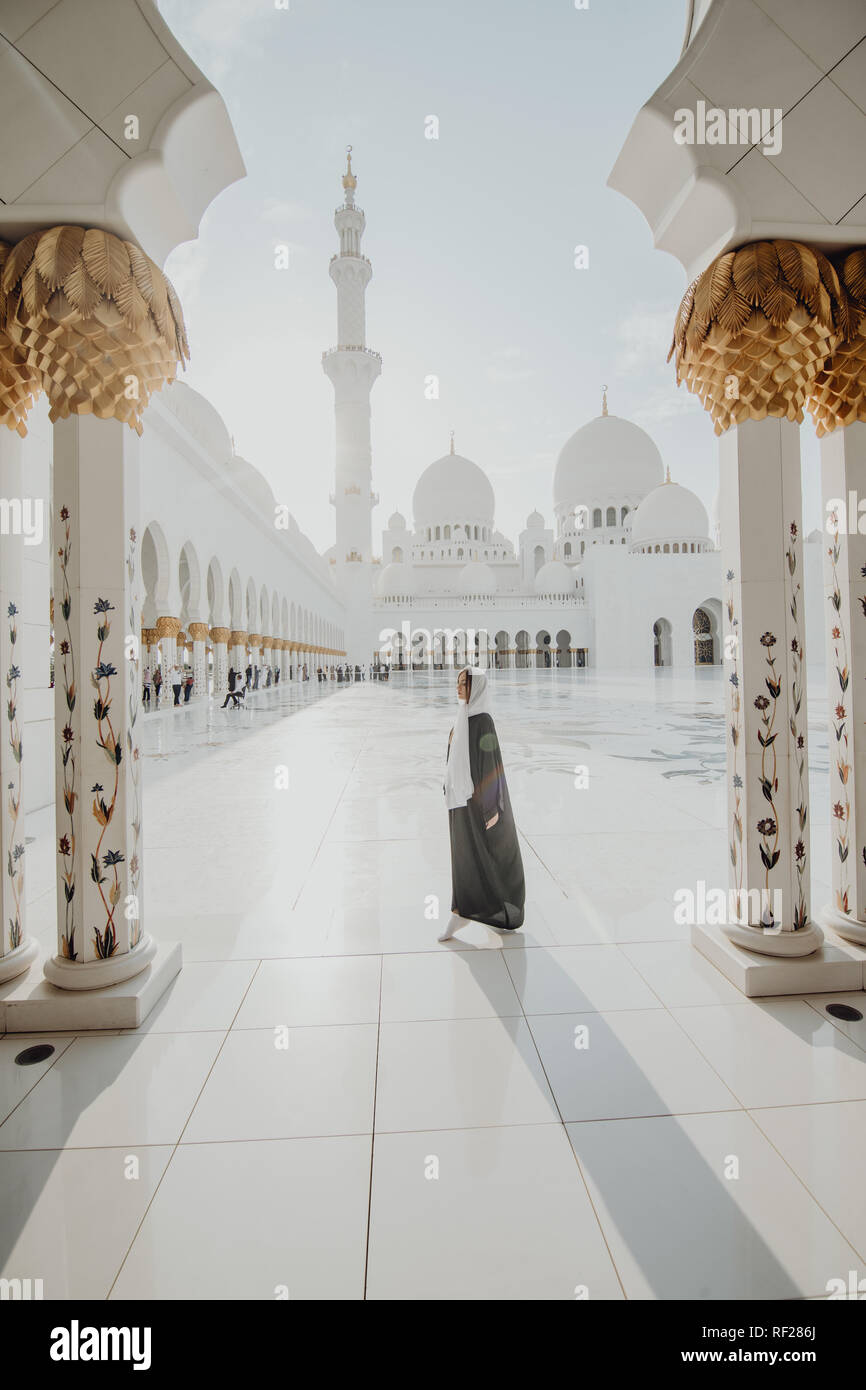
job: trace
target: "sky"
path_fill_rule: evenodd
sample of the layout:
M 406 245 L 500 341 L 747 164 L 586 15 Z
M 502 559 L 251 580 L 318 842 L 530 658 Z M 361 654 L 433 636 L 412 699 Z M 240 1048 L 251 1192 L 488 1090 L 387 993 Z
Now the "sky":
M 605 183 L 637 111 L 677 62 L 682 44 L 686 0 L 590 0 L 584 10 L 567 0 L 312 0 L 241 0 L 158 0 L 167 24 L 226 100 L 248 176 L 219 195 L 204 216 L 198 239 L 175 250 L 165 265 L 182 298 L 193 354 L 185 380 L 219 409 L 240 453 L 258 467 L 320 551 L 333 544 L 334 395 L 321 367 L 321 352 L 336 343 L 336 291 L 328 275 L 348 143 L 367 224 L 362 250 L 373 262 L 367 294 L 367 343 L 383 355 L 383 372 L 372 392 L 373 485 L 381 500 L 373 512 L 373 552 L 394 509 L 410 518 L 413 487 L 424 467 L 454 446 L 485 469 L 495 491 L 497 527 L 514 540 L 534 507 L 552 524 L 552 484 L 557 453 L 571 434 L 599 412 L 606 383 L 610 412 L 634 420 L 653 436 L 674 479 L 694 489 L 710 509 L 718 485 L 717 446 L 709 418 L 665 363 L 675 313 L 687 283 L 678 261 L 655 249 L 644 217 Z M 818 522 L 816 453 L 805 452 L 807 526 Z M 439 378 L 439 400 L 427 399 L 425 381 Z M 588 268 L 575 268 L 577 246 L 588 247 Z M 279 247 L 288 247 L 288 268 L 277 268 Z M 438 120 L 438 139 L 426 139 L 431 116 Z

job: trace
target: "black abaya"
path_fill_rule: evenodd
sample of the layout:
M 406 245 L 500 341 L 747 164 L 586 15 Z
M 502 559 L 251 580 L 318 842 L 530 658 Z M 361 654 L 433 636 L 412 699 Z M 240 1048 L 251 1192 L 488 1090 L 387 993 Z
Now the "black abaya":
M 465 807 L 449 810 L 452 869 L 452 911 L 460 916 L 501 928 L 516 929 L 524 922 L 525 887 L 522 862 L 495 725 L 489 713 L 469 715 L 468 728 L 471 775 L 475 790 Z M 487 830 L 486 825 L 498 811 L 498 821 Z

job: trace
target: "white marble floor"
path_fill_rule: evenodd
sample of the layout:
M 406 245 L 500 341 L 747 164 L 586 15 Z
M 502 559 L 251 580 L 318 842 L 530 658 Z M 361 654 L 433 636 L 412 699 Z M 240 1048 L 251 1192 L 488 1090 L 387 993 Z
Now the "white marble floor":
M 672 913 L 676 888 L 726 884 L 721 672 L 605 676 L 565 671 L 495 673 L 492 696 L 522 843 L 527 882 L 527 926 L 511 939 L 474 925 L 443 946 L 435 940 L 450 907 L 449 851 L 440 781 L 453 700 L 450 679 L 394 677 L 389 684 L 262 691 L 239 713 L 201 704 L 148 720 L 145 817 L 147 927 L 161 938 L 183 942 L 185 969 L 140 1030 L 124 1035 L 53 1038 L 53 1057 L 23 1069 L 13 1059 L 32 1039 L 0 1038 L 0 1266 L 5 1277 L 43 1277 L 46 1298 L 575 1299 L 815 1298 L 866 1260 L 866 1208 L 860 1163 L 866 1137 L 866 1022 L 840 1023 L 826 1015 L 827 996 L 750 1003 L 692 949 Z M 814 907 L 826 900 L 829 854 L 826 743 L 819 685 L 812 701 Z M 48 951 L 53 934 L 53 826 L 35 816 L 28 855 L 31 923 Z

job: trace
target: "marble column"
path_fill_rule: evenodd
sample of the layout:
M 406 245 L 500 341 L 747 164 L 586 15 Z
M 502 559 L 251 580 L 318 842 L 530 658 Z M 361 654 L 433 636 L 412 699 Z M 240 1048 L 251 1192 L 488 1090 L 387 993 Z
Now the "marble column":
M 232 630 L 230 634 L 230 660 L 234 670 L 243 676 L 247 665 L 247 632 L 240 630 Z
M 250 663 L 253 669 L 253 674 L 252 681 L 254 687 L 256 667 L 261 668 L 262 663 L 261 658 L 261 651 L 262 635 L 258 633 L 249 633 Z
M 139 439 L 122 423 L 86 415 L 60 420 L 54 427 L 54 539 L 53 584 L 56 609 L 55 748 L 56 752 L 58 952 L 44 967 L 50 983 L 71 990 L 97 989 L 129 979 L 144 969 L 156 955 L 156 944 L 144 929 L 141 826 L 140 685 L 139 635 L 141 588 L 139 498 Z
M 193 688 L 193 696 L 208 695 L 207 684 L 206 643 L 208 635 L 208 625 L 203 622 L 194 621 L 189 623 L 189 635 L 192 641 L 192 648 L 193 658 L 192 662 L 194 683 Z
M 842 937 L 866 945 L 866 423 L 855 422 L 825 435 L 820 442 L 824 524 L 824 585 L 829 717 L 829 750 L 832 898 L 820 917 Z
M 730 898 L 736 907 L 722 931 L 736 944 L 767 955 L 796 956 L 811 954 L 820 945 L 824 935 L 810 919 L 810 891 L 806 685 L 799 427 L 795 422 L 777 417 L 733 424 L 720 438 L 720 513 L 725 622 L 724 630 L 728 801 L 727 830 Z
M 169 677 L 171 667 L 177 663 L 177 637 L 181 627 L 180 619 L 167 615 L 162 615 L 157 618 L 156 631 L 161 657 L 160 664 L 163 681 L 163 693 L 170 692 L 171 687 Z
M 263 635 L 261 651 L 263 672 L 262 680 L 262 684 L 266 684 L 267 672 L 272 666 L 272 640 L 268 635 Z
M 3 536 L 0 546 L 0 658 L 6 690 L 2 738 L 0 742 L 0 774 L 3 791 L 0 797 L 0 848 L 3 868 L 0 904 L 0 984 L 25 972 L 38 952 L 38 943 L 27 935 L 25 900 L 25 827 L 23 801 L 23 780 L 24 658 L 22 654 L 22 621 L 24 574 L 24 534 L 21 530 Z M 12 504 L 16 499 L 23 505 L 25 479 L 20 436 L 5 428 L 0 428 L 0 494 Z
M 228 645 L 231 635 L 230 630 L 222 627 L 211 627 L 210 636 L 213 647 L 213 695 L 224 697 L 228 682 Z

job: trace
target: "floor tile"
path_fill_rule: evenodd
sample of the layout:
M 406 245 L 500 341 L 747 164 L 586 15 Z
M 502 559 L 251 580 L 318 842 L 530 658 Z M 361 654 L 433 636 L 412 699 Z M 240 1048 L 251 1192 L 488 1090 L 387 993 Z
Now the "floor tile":
M 3 1278 L 42 1278 L 44 1299 L 104 1300 L 171 1155 L 171 1146 L 141 1146 L 132 1155 L 128 1148 L 74 1149 L 0 1153 L 0 1249 L 3 1253 L 0 1274 Z
M 370 1246 L 367 1295 L 371 1299 L 462 1300 L 496 1300 L 512 1298 L 518 1285 L 521 1299 L 574 1300 L 580 1288 L 592 1299 L 618 1299 L 623 1294 L 567 1139 L 560 1125 L 523 1126 L 377 1135 L 374 1150 Z
M 253 1028 L 376 1023 L 379 1015 L 380 961 L 378 956 L 350 956 L 341 958 L 326 957 L 262 962 L 239 1011 L 234 1027 L 242 1029 Z
M 525 1012 L 531 1014 L 662 1008 L 660 1000 L 616 945 L 577 945 L 515 954 L 509 958 L 508 967 Z
M 802 1000 L 786 999 L 751 1003 L 746 1009 L 736 1004 L 697 1009 L 677 1009 L 675 1015 L 689 1036 L 746 1108 L 860 1099 L 866 1099 L 866 1055 L 856 1045 Z
M 739 1103 L 664 1009 L 532 1016 L 528 1020 L 562 1117 L 567 1121 L 688 1113 L 739 1108 Z
M 792 1299 L 819 1294 L 830 1276 L 853 1267 L 858 1257 L 744 1111 L 719 1114 L 568 1125 L 568 1131 L 628 1298 L 640 1299 L 691 1300 L 755 1300 Z M 727 1177 L 736 1161 L 739 1176 Z
M 439 951 L 434 952 L 384 956 L 383 961 L 382 998 L 382 1021 L 388 1022 L 476 1018 L 499 1016 L 520 1016 L 522 1011 L 501 952 L 481 951 Z
M 0 1150 L 176 1143 L 225 1035 L 218 1032 L 192 1032 L 109 1037 L 78 1037 L 0 1128 Z
M 866 1151 L 866 1101 L 761 1109 L 751 1112 L 755 1121 L 847 1239 L 859 1251 L 861 1270 L 866 1261 L 866 1189 L 863 1182 L 863 1156 Z
M 377 1031 L 376 1025 L 292 1028 L 284 1035 L 281 1028 L 233 1031 L 228 1037 L 183 1136 L 187 1142 L 310 1137 L 372 1133 Z
M 527 1025 L 522 1019 L 504 1018 L 383 1024 L 381 1030 L 376 1109 L 376 1132 L 542 1123 L 557 1120 L 557 1113 Z
M 182 1144 L 177 1150 L 112 1292 L 113 1300 L 252 1300 L 359 1299 L 363 1297 L 371 1150 L 369 1137 L 350 1137 L 242 1143 Z

